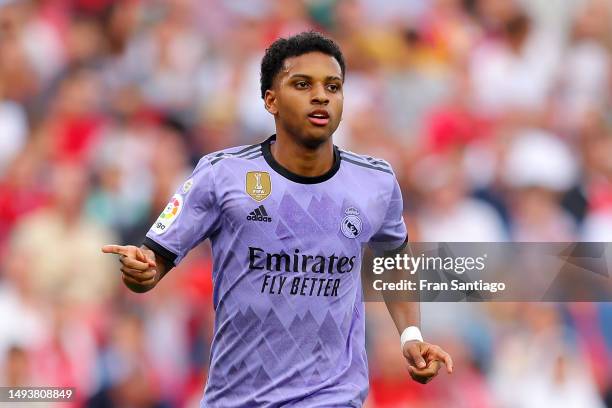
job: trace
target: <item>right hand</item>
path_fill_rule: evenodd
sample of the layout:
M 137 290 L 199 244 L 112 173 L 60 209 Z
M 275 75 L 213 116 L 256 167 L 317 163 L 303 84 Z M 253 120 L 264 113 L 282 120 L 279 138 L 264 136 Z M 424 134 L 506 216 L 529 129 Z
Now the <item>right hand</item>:
M 142 249 L 132 245 L 123 246 L 117 245 L 106 245 L 102 247 L 102 253 L 111 253 L 118 254 L 120 257 L 122 276 L 124 283 L 129 286 L 148 287 L 153 287 L 156 283 L 157 271 L 154 252 L 150 250 L 145 253 Z

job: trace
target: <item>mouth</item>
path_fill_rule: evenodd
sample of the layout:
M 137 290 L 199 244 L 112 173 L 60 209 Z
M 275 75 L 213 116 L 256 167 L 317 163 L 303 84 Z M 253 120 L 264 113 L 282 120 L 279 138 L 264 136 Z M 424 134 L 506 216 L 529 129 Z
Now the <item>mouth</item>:
M 313 111 L 308 115 L 308 119 L 313 125 L 318 126 L 325 126 L 329 123 L 330 119 L 329 114 L 326 110 L 320 109 L 318 109 Z

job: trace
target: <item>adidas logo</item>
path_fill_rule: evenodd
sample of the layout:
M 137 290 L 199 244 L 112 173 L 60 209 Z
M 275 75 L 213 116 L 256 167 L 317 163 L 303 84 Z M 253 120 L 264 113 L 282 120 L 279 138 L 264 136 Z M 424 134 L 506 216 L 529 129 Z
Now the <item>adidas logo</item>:
M 263 205 L 261 205 L 252 211 L 251 211 L 247 217 L 247 220 L 251 221 L 262 222 L 272 222 L 272 218 L 268 216 L 268 215 Z

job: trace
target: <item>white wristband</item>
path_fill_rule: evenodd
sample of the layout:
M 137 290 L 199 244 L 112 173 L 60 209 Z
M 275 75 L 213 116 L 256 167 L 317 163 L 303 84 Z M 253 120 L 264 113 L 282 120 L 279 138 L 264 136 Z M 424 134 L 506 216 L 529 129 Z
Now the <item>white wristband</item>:
M 403 350 L 405 343 L 409 341 L 417 340 L 421 342 L 423 342 L 423 338 L 421 332 L 419 328 L 415 326 L 410 326 L 405 329 L 402 333 L 400 338 L 402 351 Z

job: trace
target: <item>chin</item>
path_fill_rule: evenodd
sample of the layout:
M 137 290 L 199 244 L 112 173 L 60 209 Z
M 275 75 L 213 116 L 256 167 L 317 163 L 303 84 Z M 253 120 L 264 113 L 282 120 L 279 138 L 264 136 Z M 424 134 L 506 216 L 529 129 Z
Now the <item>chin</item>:
M 301 138 L 301 143 L 305 146 L 312 149 L 316 149 L 317 148 L 326 142 L 331 138 L 332 134 L 326 129 L 322 129 L 314 132 L 309 132 Z

